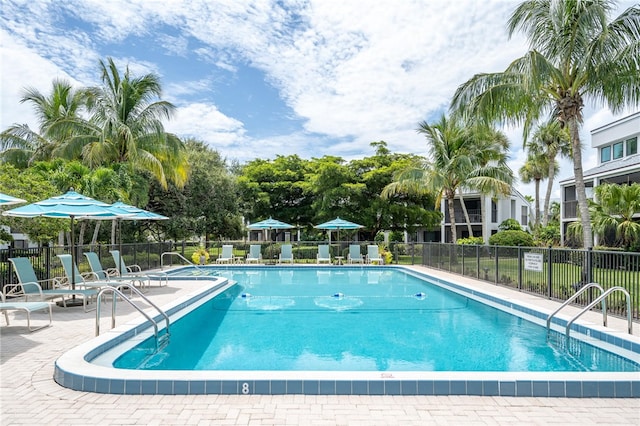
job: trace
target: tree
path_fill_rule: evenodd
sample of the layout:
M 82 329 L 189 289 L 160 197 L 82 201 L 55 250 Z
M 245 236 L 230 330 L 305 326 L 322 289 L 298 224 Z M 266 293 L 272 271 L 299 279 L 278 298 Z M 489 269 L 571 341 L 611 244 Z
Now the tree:
M 525 143 L 528 152 L 535 156 L 541 156 L 545 158 L 548 166 L 548 170 L 546 174 L 547 179 L 547 186 L 543 210 L 542 225 L 547 227 L 550 213 L 550 201 L 554 179 L 557 174 L 558 166 L 556 160 L 558 155 L 567 158 L 571 158 L 571 139 L 567 127 L 561 127 L 558 121 L 552 120 L 537 127 L 531 140 Z
M 520 168 L 519 173 L 523 183 L 529 183 L 534 180 L 535 186 L 535 213 L 534 222 L 537 227 L 540 223 L 540 182 L 545 178 L 549 168 L 547 164 L 547 158 L 543 156 L 533 154 L 530 152 L 524 165 Z
M 396 175 L 393 182 L 384 189 L 383 195 L 387 197 L 400 193 L 419 193 L 430 192 L 436 195 L 435 206 L 439 207 L 441 198 L 446 199 L 452 232 L 452 242 L 456 244 L 457 236 L 454 203 L 455 195 L 464 188 L 473 188 L 485 193 L 492 190 L 509 191 L 513 175 L 507 166 L 504 151 L 505 142 L 501 139 L 487 138 L 487 135 L 496 135 L 492 131 L 472 125 L 465 127 L 457 116 L 449 119 L 443 115 L 437 123 L 430 125 L 425 122 L 420 123 L 418 131 L 426 136 L 428 147 L 428 159 L 420 164 L 407 168 Z M 464 204 L 463 197 L 460 203 Z
M 77 118 L 79 110 L 83 104 L 82 94 L 74 89 L 68 81 L 60 79 L 53 79 L 51 94 L 46 96 L 33 87 L 24 88 L 20 103 L 31 103 L 39 123 L 39 129 L 35 131 L 29 128 L 28 124 L 14 124 L 0 134 L 0 159 L 24 169 L 35 161 L 51 159 L 55 150 L 61 143 L 60 135 L 54 135 L 52 129 L 54 125 L 62 120 Z
M 527 0 L 518 6 L 509 19 L 508 28 L 510 38 L 516 31 L 523 31 L 529 40 L 531 51 L 511 63 L 504 72 L 477 74 L 458 88 L 452 102 L 452 109 L 466 115 L 478 117 L 490 122 L 500 121 L 510 124 L 523 124 L 526 138 L 532 126 L 542 118 L 551 114 L 561 126 L 569 129 L 571 140 L 578 203 L 583 231 L 583 245 L 592 246 L 592 234 L 582 166 L 580 128 L 583 121 L 583 107 L 585 99 L 604 103 L 615 113 L 627 106 L 640 104 L 639 42 L 640 38 L 640 6 L 635 4 L 609 23 L 608 17 L 614 5 L 613 1 Z
M 140 77 L 133 77 L 127 66 L 122 76 L 112 59 L 108 57 L 107 62 L 99 61 L 103 86 L 86 88 L 82 92 L 86 99 L 86 107 L 90 118 L 74 117 L 57 121 L 52 125 L 51 130 L 56 135 L 71 135 L 57 151 L 60 155 L 70 159 L 80 158 L 91 167 L 115 164 L 127 164 L 133 172 L 137 170 L 147 171 L 159 181 L 166 189 L 168 180 L 182 188 L 188 176 L 188 166 L 183 143 L 174 135 L 165 132 L 162 120 L 171 118 L 175 107 L 170 103 L 159 99 L 162 93 L 159 77 L 154 74 L 147 74 Z
M 602 235 L 609 231 L 615 231 L 616 237 L 625 249 L 628 250 L 632 247 L 640 248 L 640 222 L 637 218 L 640 214 L 640 183 L 634 183 L 630 185 L 602 184 L 595 188 L 596 197 L 596 201 L 592 203 L 593 230 Z

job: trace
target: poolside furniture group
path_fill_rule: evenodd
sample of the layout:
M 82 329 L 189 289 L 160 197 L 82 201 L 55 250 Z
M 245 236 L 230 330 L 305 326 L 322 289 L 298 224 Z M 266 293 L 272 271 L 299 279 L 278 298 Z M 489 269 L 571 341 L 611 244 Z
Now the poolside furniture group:
M 152 280 L 158 282 L 160 286 L 168 284 L 168 275 L 163 272 L 143 272 L 139 265 L 126 265 L 118 250 L 110 250 L 116 268 L 104 268 L 97 253 L 93 252 L 84 253 L 92 271 L 81 273 L 70 254 L 61 254 L 57 256 L 62 264 L 65 276 L 43 280 L 39 280 L 29 259 L 20 257 L 9 258 L 19 283 L 6 285 L 1 293 L 0 312 L 4 314 L 8 326 L 9 324 L 8 312 L 22 312 L 26 314 L 28 331 L 34 331 L 50 325 L 52 321 L 51 300 L 58 300 L 60 305 L 66 307 L 73 301 L 73 306 L 80 300 L 85 313 L 94 309 L 98 293 L 102 288 L 111 287 L 124 291 L 129 290 L 129 295 L 133 295 L 131 288 L 135 286 L 143 290 L 149 288 Z M 215 264 L 234 263 L 264 263 L 260 244 L 251 244 L 246 257 L 234 256 L 233 245 L 223 245 L 221 252 Z M 384 264 L 377 245 L 368 245 L 366 255 L 362 255 L 360 244 L 351 244 L 346 258 L 347 264 Z M 331 256 L 331 248 L 328 244 L 318 245 L 316 260 L 317 264 L 343 264 L 344 256 Z M 293 248 L 291 244 L 283 244 L 276 260 L 277 264 L 294 264 Z M 49 324 L 36 327 L 31 327 L 31 314 L 38 311 L 49 311 Z

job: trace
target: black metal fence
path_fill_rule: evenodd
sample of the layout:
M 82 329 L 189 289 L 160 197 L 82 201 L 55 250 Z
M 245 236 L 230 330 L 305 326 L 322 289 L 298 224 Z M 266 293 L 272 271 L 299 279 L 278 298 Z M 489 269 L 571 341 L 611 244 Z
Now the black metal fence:
M 391 243 L 386 249 L 393 254 L 392 263 L 422 265 L 512 288 L 554 300 L 563 301 L 570 297 L 586 283 L 597 282 L 605 289 L 615 286 L 622 286 L 631 294 L 632 318 L 636 321 L 640 320 L 640 253 L 616 252 L 554 248 L 459 245 L 438 243 Z M 126 265 L 138 264 L 143 270 L 159 268 L 162 263 L 166 265 L 185 263 L 179 256 L 161 256 L 166 252 L 176 252 L 189 261 L 199 242 L 173 242 L 126 244 L 114 247 L 106 245 L 77 247 L 77 262 L 81 271 L 89 271 L 89 264 L 81 253 L 89 251 L 97 252 L 104 268 L 116 267 L 109 250 L 121 249 Z M 36 248 L 0 250 L 0 284 L 4 290 L 4 285 L 18 281 L 7 258 L 14 257 L 29 257 L 39 279 L 63 276 L 62 266 L 56 255 L 69 252 L 69 247 L 57 246 Z M 282 243 L 235 241 L 223 242 L 208 242 L 207 247 L 212 263 L 220 255 L 222 244 L 233 244 L 235 257 L 244 258 L 248 252 L 250 244 L 260 244 L 264 263 L 276 263 Z M 292 242 L 295 263 L 316 263 L 317 245 L 325 242 Z M 620 291 L 607 297 L 607 305 L 610 315 L 626 316 L 626 299 Z M 366 255 L 366 246 L 372 242 L 345 242 L 332 242 L 331 249 L 332 257 L 341 256 L 346 260 L 349 244 L 360 244 L 362 253 Z M 574 303 L 585 307 L 597 294 L 588 292 Z

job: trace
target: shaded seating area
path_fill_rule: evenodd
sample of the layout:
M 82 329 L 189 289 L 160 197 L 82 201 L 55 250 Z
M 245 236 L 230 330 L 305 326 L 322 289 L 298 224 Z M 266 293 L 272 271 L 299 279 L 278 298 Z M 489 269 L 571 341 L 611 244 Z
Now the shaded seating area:
M 349 246 L 349 250 L 347 258 L 348 263 L 351 264 L 355 263 L 359 263 L 363 264 L 364 263 L 364 259 L 362 253 L 361 255 L 360 246 L 361 245 L 353 244 Z
M 368 245 L 367 248 L 366 262 L 369 264 L 373 264 L 375 263 L 379 265 L 383 265 L 384 261 L 379 252 L 379 247 L 376 245 Z
M 97 290 L 93 289 L 72 289 L 62 284 L 60 279 L 56 278 L 42 280 L 38 280 L 33 266 L 28 258 L 17 257 L 19 258 L 8 258 L 18 279 L 18 284 L 7 284 L 4 289 L 5 295 L 16 297 L 24 297 L 25 302 L 35 299 L 39 301 L 60 298 L 62 305 L 66 307 L 66 297 L 78 297 L 82 298 L 84 311 L 86 312 L 93 309 L 88 309 L 88 303 L 97 297 Z M 43 289 L 42 284 L 50 285 L 52 288 Z
M 293 264 L 294 260 L 292 249 L 292 245 L 290 244 L 283 244 L 281 247 L 281 251 L 279 255 L 278 263 L 285 263 L 287 262 Z
M 6 301 L 5 295 L 0 292 L 0 310 L 4 315 L 8 327 L 10 323 L 8 312 L 21 312 L 26 314 L 27 322 L 27 326 L 30 332 L 32 332 L 52 325 L 52 308 L 50 303 L 44 302 Z M 31 327 L 31 313 L 41 311 L 47 311 L 48 309 L 49 323 L 44 325 L 35 327 Z
M 92 272 L 82 274 L 75 263 L 73 263 L 72 256 L 69 254 L 59 254 L 58 257 L 62 263 L 65 274 L 65 280 L 67 284 L 75 283 L 76 286 L 87 288 L 100 289 L 104 287 L 113 287 L 121 289 L 133 286 L 132 281 L 99 280 L 96 275 Z M 130 295 L 134 294 L 130 289 Z
M 261 263 L 262 261 L 261 246 L 258 244 L 251 244 L 250 247 L 249 252 L 246 257 L 245 261 L 248 263 L 254 262 L 257 263 Z
M 158 281 L 160 287 L 163 283 L 168 286 L 168 274 L 162 271 L 146 272 L 143 273 L 141 267 L 138 265 L 126 265 L 123 258 L 119 250 L 110 250 L 115 265 L 120 277 L 123 278 L 127 278 L 135 280 L 138 279 L 146 279 L 149 286 L 150 286 L 151 279 Z
M 330 253 L 330 246 L 328 245 L 319 245 L 318 247 L 317 260 L 317 264 L 326 263 L 331 264 L 332 262 L 331 256 Z
M 84 254 L 89 264 L 93 274 L 94 274 L 98 280 L 105 281 L 127 281 L 131 283 L 138 283 L 142 288 L 150 286 L 150 279 L 145 275 L 140 274 L 120 276 L 118 270 L 115 268 L 104 269 L 102 265 L 97 253 L 93 252 L 85 252 Z

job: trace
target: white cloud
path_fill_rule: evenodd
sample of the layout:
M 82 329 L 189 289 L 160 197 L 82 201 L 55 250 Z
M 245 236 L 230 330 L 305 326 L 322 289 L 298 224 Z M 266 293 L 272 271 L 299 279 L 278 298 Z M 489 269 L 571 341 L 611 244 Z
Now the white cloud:
M 214 105 L 209 105 L 201 103 L 195 103 L 178 107 L 175 116 L 164 128 L 169 132 L 174 133 L 181 137 L 200 139 L 211 144 L 224 154 L 224 148 L 241 143 L 244 139 L 245 130 L 242 123 L 221 113 Z

